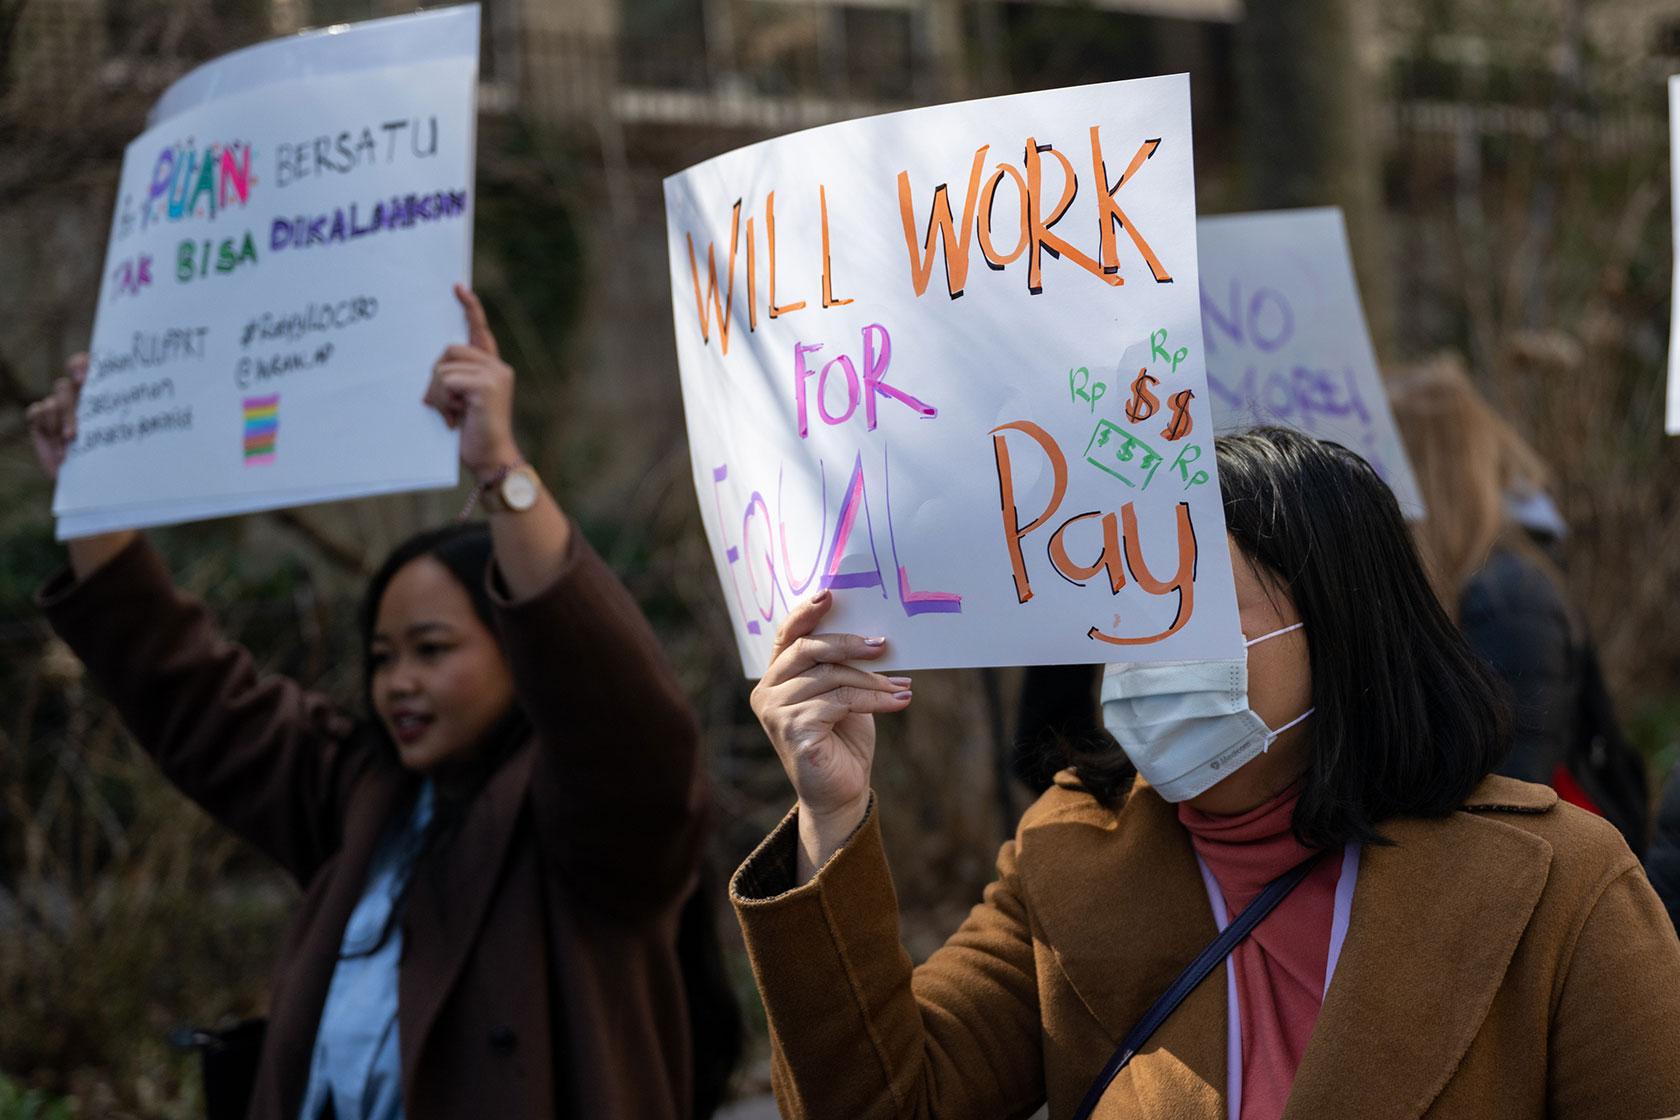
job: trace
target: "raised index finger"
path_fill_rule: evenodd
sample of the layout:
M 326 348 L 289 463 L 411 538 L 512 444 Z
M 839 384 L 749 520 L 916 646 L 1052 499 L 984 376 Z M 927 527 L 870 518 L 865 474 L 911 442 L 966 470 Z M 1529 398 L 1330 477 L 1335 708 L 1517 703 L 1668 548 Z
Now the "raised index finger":
M 489 327 L 486 314 L 482 303 L 473 291 L 464 285 L 456 284 L 455 292 L 465 312 L 469 333 L 468 344 L 483 350 L 494 356 L 499 356 L 498 347 Z

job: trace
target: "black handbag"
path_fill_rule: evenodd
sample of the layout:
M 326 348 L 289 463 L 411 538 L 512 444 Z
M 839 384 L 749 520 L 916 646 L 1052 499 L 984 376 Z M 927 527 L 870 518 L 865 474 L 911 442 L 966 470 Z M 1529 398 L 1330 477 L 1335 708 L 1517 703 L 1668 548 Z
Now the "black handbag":
M 255 1018 L 241 1021 L 228 1028 L 215 1030 L 189 1026 L 177 1028 L 168 1035 L 169 1045 L 182 1050 L 199 1051 L 207 1120 L 246 1120 L 267 1025 L 267 1019 Z
M 1157 999 L 1128 1033 L 1094 1082 L 1074 1115 L 1073 1120 L 1087 1120 L 1108 1087 L 1137 1051 L 1195 987 L 1232 952 L 1263 918 L 1307 876 L 1323 855 L 1322 851 L 1313 854 L 1269 883 L 1260 893 L 1192 962 Z

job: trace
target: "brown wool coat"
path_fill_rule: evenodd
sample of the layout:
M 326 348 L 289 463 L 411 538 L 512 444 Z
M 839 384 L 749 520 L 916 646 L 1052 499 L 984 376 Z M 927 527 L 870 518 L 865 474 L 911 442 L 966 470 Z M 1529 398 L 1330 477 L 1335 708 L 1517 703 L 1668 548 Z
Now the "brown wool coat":
M 1104 810 L 1066 774 L 1027 814 L 998 859 L 999 876 L 956 934 L 915 970 L 899 944 L 896 902 L 873 808 L 860 829 L 811 882 L 792 890 L 796 835 L 792 814 L 748 860 L 730 885 L 774 1036 L 774 1088 L 787 1118 L 999 1120 L 1029 1116 L 1047 1097 L 1051 1120 L 1069 1118 L 1124 1033 L 1217 932 L 1193 852 L 1172 806 L 1141 784 L 1118 811 Z M 1610 825 L 1560 802 L 1550 789 L 1494 776 L 1446 820 L 1391 820 L 1383 829 L 1394 844 L 1363 849 L 1346 941 L 1284 1116 L 1302 1118 L 1517 1120 L 1647 1120 L 1680 1112 L 1680 943 L 1632 855 Z M 1115 1081 L 1097 1107 L 1095 1120 L 1226 1120 L 1226 983 L 1217 971 L 1186 999 Z
M 692 712 L 634 601 L 573 526 L 571 553 L 547 590 L 515 603 L 493 592 L 500 634 L 535 735 L 496 773 L 471 806 L 440 862 L 413 882 L 398 984 L 403 1093 L 408 1120 L 473 1117 L 679 1120 L 689 1112 L 690 1042 L 674 940 L 680 905 L 692 887 L 702 843 L 705 794 Z M 45 585 L 39 599 L 52 623 L 103 686 L 140 742 L 177 786 L 231 829 L 287 867 L 306 892 L 279 957 L 252 1116 L 266 1120 L 296 1120 L 321 1010 L 348 917 L 361 893 L 374 850 L 391 819 L 410 805 L 417 781 L 321 698 L 284 679 L 258 673 L 249 653 L 220 639 L 204 606 L 175 590 L 160 557 L 142 540 L 78 584 L 64 572 Z

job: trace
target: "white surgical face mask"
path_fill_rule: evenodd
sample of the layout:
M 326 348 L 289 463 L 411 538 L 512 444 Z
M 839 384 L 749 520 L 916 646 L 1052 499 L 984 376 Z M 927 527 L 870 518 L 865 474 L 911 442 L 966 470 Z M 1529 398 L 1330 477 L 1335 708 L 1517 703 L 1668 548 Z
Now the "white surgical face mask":
M 1147 782 L 1168 802 L 1180 802 L 1199 795 L 1264 751 L 1279 734 L 1307 718 L 1313 707 L 1274 731 L 1249 707 L 1247 693 L 1247 656 L 1236 658 L 1173 662 L 1109 664 L 1105 669 L 1101 693 L 1103 723 Z M 1298 623 L 1245 642 L 1245 648 L 1301 627 Z

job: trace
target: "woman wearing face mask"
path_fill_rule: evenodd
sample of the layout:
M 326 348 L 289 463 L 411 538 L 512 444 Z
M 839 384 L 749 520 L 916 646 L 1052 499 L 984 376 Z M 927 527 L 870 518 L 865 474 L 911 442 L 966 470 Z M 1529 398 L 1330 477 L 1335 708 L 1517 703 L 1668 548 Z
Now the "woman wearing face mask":
M 1488 776 L 1510 737 L 1489 677 L 1435 600 L 1389 490 L 1357 455 L 1288 430 L 1266 429 L 1220 441 L 1219 465 L 1246 655 L 1237 661 L 1112 667 L 1103 684 L 1104 717 L 1122 749 L 1080 756 L 1024 818 L 981 902 L 943 948 L 916 969 L 899 946 L 896 904 L 869 791 L 874 715 L 904 709 L 912 684 L 859 667 L 885 650 L 883 640 L 817 632 L 831 601 L 824 592 L 791 611 L 753 702 L 794 784 L 799 804 L 738 872 L 731 889 L 772 1026 L 777 1096 L 786 1117 L 1025 1118 L 1047 1101 L 1050 1120 L 1074 1117 L 1089 1094 L 1096 1116 L 1250 1120 L 1331 1116 L 1506 1118 L 1668 1116 L 1680 1110 L 1680 945 L 1630 852 L 1609 825 L 1558 801 L 1551 789 Z M 1107 1086 L 1094 1084 L 1122 1038 L 1261 887 L 1296 868 L 1306 876 L 1169 1015 Z
M 103 685 L 137 739 L 181 790 L 293 873 L 306 893 L 279 960 L 249 1115 L 277 1120 L 567 1116 L 673 1118 L 690 1115 L 691 1049 L 676 931 L 703 849 L 705 791 L 692 712 L 636 605 L 523 461 L 511 432 L 512 370 L 499 360 L 478 299 L 459 287 L 471 344 L 449 347 L 435 366 L 424 399 L 461 433 L 460 459 L 475 476 L 489 522 L 424 533 L 396 549 L 369 585 L 361 616 L 368 718 L 356 722 L 289 680 L 259 674 L 249 654 L 220 640 L 204 607 L 175 589 L 157 552 L 132 531 L 70 541 L 70 569 L 51 580 L 39 596 L 50 621 Z M 42 467 L 54 475 L 74 434 L 76 375 L 29 414 Z

